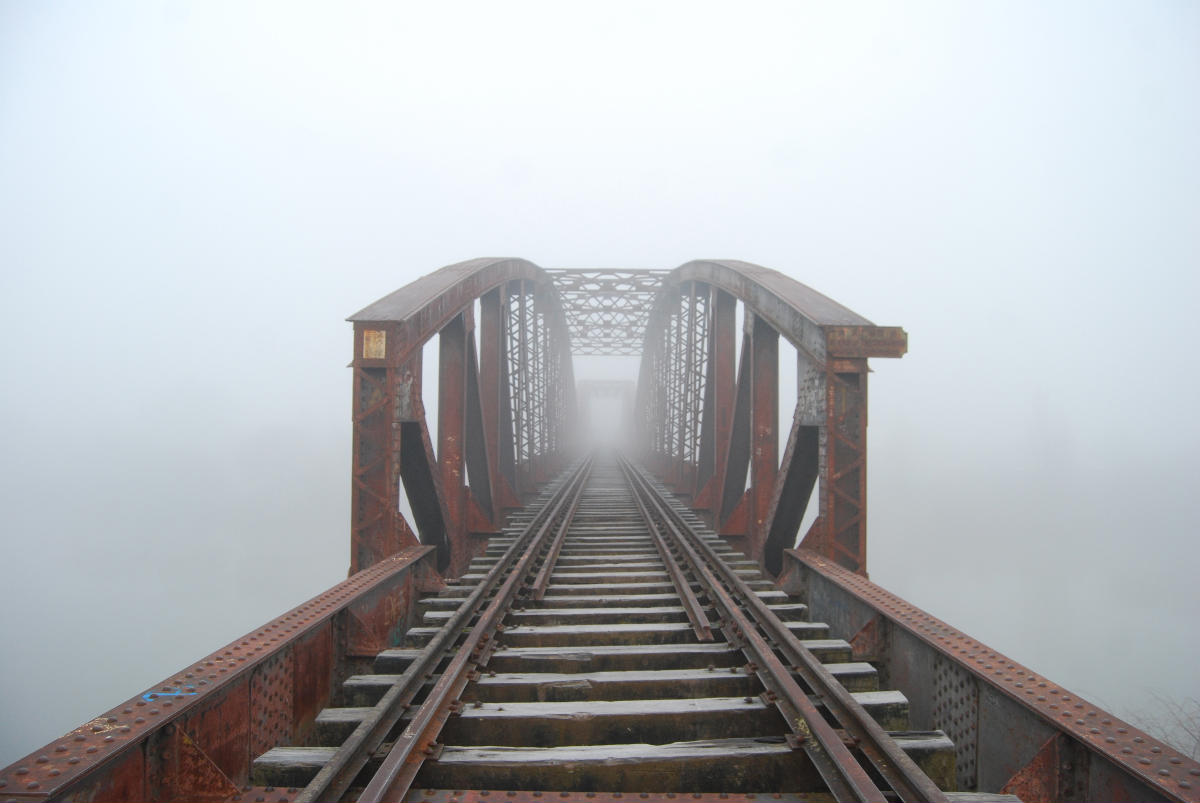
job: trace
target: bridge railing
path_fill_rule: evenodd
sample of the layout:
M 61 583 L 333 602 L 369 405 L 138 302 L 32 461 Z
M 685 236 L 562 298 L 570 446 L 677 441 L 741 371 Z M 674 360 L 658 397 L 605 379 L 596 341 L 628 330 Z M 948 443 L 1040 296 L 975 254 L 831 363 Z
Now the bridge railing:
M 354 340 L 351 574 L 418 542 L 437 547 L 439 569 L 460 573 L 471 556 L 470 534 L 492 532 L 500 525 L 504 509 L 520 506 L 522 497 L 561 466 L 574 429 L 575 403 L 569 336 L 552 281 L 543 270 L 527 260 L 482 258 L 448 266 L 415 281 L 352 315 Z M 438 339 L 437 446 L 435 453 L 422 399 L 422 356 L 426 342 Z M 406 493 L 413 521 L 404 518 L 400 494 Z
M 915 730 L 943 730 L 955 744 L 957 788 L 961 791 L 989 791 L 1015 795 L 1025 801 L 1200 801 L 1200 763 L 1176 749 L 867 580 L 810 551 L 801 549 L 785 551 L 785 567 L 779 579 L 782 588 L 801 595 L 829 624 L 831 636 L 849 640 L 854 660 L 868 661 L 878 669 L 887 687 L 901 690 L 909 702 L 910 727 Z
M 907 351 L 907 335 L 898 327 L 879 327 L 836 302 L 774 270 L 743 262 L 699 260 L 687 263 L 665 276 L 647 328 L 638 388 L 640 442 L 646 445 L 645 462 L 678 492 L 691 498 L 692 506 L 710 517 L 725 537 L 742 541 L 747 552 L 773 572 L 781 570 L 783 550 L 793 546 L 815 487 L 819 487 L 818 516 L 804 537 L 803 546 L 858 573 L 866 573 L 866 482 L 867 358 L 901 356 Z M 798 383 L 792 422 L 782 457 L 779 453 L 779 337 L 796 347 Z M 735 354 L 737 303 L 744 309 L 740 355 Z
M 0 771 L 0 801 L 104 803 L 123 801 L 246 801 L 262 799 L 273 790 L 250 786 L 252 759 L 275 746 L 304 744 L 314 730 L 317 715 L 337 700 L 338 691 L 348 675 L 367 670 L 379 651 L 398 645 L 407 628 L 417 623 L 418 611 L 414 601 L 421 593 L 435 590 L 440 583 L 430 546 L 406 548 L 170 675 L 156 685 L 93 718 Z

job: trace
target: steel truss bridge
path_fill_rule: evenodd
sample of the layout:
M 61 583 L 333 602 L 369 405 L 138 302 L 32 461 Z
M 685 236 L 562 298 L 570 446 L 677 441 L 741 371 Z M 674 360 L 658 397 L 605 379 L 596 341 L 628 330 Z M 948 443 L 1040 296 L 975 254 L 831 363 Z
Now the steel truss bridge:
M 0 801 L 454 801 L 779 800 L 934 801 L 1200 800 L 1200 765 L 1169 747 L 867 580 L 866 449 L 868 359 L 902 357 L 907 347 L 904 330 L 875 324 L 780 272 L 742 262 L 699 260 L 670 271 L 546 270 L 522 259 L 478 259 L 439 269 L 354 314 L 352 512 L 348 579 L 0 771 Z M 605 399 L 622 409 L 637 448 L 624 455 L 584 452 L 580 424 Z M 638 382 L 574 382 L 575 355 L 640 356 Z M 795 350 L 798 381 L 790 429 L 780 432 L 779 338 Z M 426 345 L 436 345 L 437 388 L 421 388 Z M 426 423 L 426 397 L 437 399 L 436 433 Z

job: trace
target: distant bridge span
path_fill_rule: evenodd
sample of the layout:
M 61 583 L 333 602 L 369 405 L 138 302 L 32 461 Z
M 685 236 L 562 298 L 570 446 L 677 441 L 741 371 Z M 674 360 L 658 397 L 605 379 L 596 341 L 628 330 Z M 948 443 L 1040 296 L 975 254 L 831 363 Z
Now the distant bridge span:
M 346 581 L 0 771 L 0 800 L 308 801 L 325 800 L 590 800 L 700 798 L 749 800 L 768 792 L 783 800 L 1200 800 L 1200 765 L 867 580 L 867 379 L 869 358 L 899 358 L 908 348 L 903 329 L 877 325 L 779 272 L 736 260 L 696 260 L 673 270 L 545 270 L 521 258 L 484 258 L 441 268 L 353 314 L 353 446 L 350 575 Z M 580 420 L 602 398 L 618 399 L 634 448 L 628 457 L 584 454 Z M 640 357 L 637 384 L 575 382 L 573 358 L 587 355 Z M 786 439 L 780 429 L 779 338 L 796 351 L 797 391 Z M 437 389 L 422 389 L 423 355 L 436 338 Z M 427 424 L 426 398 L 436 397 L 436 433 Z M 815 519 L 799 532 L 815 496 Z

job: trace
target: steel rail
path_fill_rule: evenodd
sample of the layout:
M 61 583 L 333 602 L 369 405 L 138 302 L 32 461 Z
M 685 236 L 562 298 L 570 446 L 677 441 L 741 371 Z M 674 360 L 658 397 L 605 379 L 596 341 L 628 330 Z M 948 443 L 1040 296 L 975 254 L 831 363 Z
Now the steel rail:
M 842 739 L 792 677 L 789 669 L 775 654 L 771 646 L 757 631 L 753 624 L 741 611 L 737 602 L 718 580 L 681 531 L 691 532 L 669 515 L 659 495 L 632 466 L 623 460 L 622 467 L 633 488 L 656 513 L 660 521 L 692 565 L 693 571 L 723 618 L 719 624 L 728 641 L 742 649 L 750 660 L 748 669 L 755 672 L 768 690 L 763 700 L 778 707 L 796 737 L 794 744 L 806 753 L 836 800 L 860 803 L 885 803 L 886 797 L 852 755 Z
M 561 526 L 558 530 L 547 552 L 539 571 L 527 593 L 535 600 L 543 599 L 555 567 L 568 530 L 568 526 Z M 575 495 L 565 519 L 568 523 L 573 519 L 582 497 L 582 492 Z M 591 472 L 591 459 L 586 462 L 583 478 L 580 483 L 582 488 Z
M 297 796 L 296 803 L 314 803 L 340 799 L 346 792 L 391 731 L 411 707 L 413 700 L 427 681 L 432 679 L 439 663 L 474 617 L 507 570 L 519 557 L 529 541 L 547 528 L 557 509 L 558 495 L 546 501 L 523 531 L 434 637 L 421 651 L 363 720 Z M 573 478 L 567 478 L 555 493 L 560 495 Z
M 404 798 L 426 758 L 437 755 L 436 738 L 448 718 L 460 705 L 459 696 L 470 680 L 469 671 L 487 658 L 495 644 L 492 634 L 498 630 L 514 599 L 538 559 L 547 536 L 555 528 L 561 531 L 569 527 L 591 465 L 589 456 L 545 506 L 552 509 L 532 538 L 528 537 L 532 524 L 521 541 L 524 547 L 514 566 L 458 650 L 404 730 L 396 739 L 381 765 L 358 798 L 359 803 L 399 802 Z M 519 544 L 515 543 L 506 553 L 507 558 Z
M 687 616 L 698 639 L 703 642 L 710 642 L 714 640 L 711 626 L 704 609 L 692 589 L 691 585 L 659 531 L 655 520 L 639 495 L 635 492 L 632 497 L 646 524 L 648 530 L 658 552 L 666 567 L 676 591 L 682 602 Z
M 671 529 L 686 537 L 685 550 L 694 556 L 693 545 L 704 554 L 704 562 L 720 573 L 724 584 L 734 591 L 738 599 L 736 603 L 723 587 L 713 588 L 715 593 L 733 605 L 730 611 L 735 622 L 734 628 L 749 642 L 761 639 L 754 625 L 759 627 L 792 665 L 791 670 L 796 672 L 843 728 L 854 744 L 866 757 L 901 800 L 910 803 L 925 801 L 940 803 L 947 800 L 946 796 L 899 747 L 829 671 L 765 604 L 690 527 L 637 469 L 626 462 L 626 469 L 638 479 L 658 508 L 674 525 Z M 808 698 L 787 672 L 787 685 L 800 693 L 806 702 Z M 755 620 L 751 624 L 739 608 L 745 608 Z M 770 658 L 777 662 L 774 652 L 770 650 Z

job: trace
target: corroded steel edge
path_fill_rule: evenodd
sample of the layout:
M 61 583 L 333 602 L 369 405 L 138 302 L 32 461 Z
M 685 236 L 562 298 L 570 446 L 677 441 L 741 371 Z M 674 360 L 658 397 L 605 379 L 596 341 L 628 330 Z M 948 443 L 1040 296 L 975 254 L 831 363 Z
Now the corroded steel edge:
M 547 318 L 556 334 L 570 343 L 569 330 L 553 280 L 542 268 L 529 261 L 517 258 L 481 258 L 446 266 L 423 276 L 346 318 L 355 325 L 355 358 L 351 365 L 355 367 L 384 367 L 401 365 L 421 346 L 486 293 L 509 282 L 525 280 L 548 290 L 543 299 L 547 306 Z M 385 358 L 365 357 L 363 350 L 363 332 L 369 329 L 388 332 Z
M 828 358 L 900 357 L 907 352 L 907 335 L 901 327 L 878 326 L 843 305 L 786 275 L 769 268 L 735 260 L 696 260 L 678 267 L 663 279 L 663 297 L 667 289 L 691 281 L 700 281 L 734 295 L 770 323 L 776 331 L 823 366 Z
M 615 792 L 582 792 L 487 790 L 428 790 L 411 790 L 405 800 L 411 803 L 539 803 L 662 803 L 669 800 L 673 803 L 770 803 L 774 801 L 785 803 L 824 803 L 833 799 L 828 794 L 774 793 L 729 793 Z
M 1036 714 L 1047 724 L 1081 743 L 1169 798 L 1200 802 L 1200 763 L 1036 673 L 866 579 L 809 550 L 795 549 L 784 552 L 885 617 L 1009 698 Z
M 831 803 L 833 797 L 820 793 L 746 793 L 602 792 L 577 792 L 529 790 L 447 789 L 412 789 L 404 799 L 409 803 L 668 803 L 785 803 Z M 296 798 L 300 790 L 295 788 L 253 786 L 244 788 L 230 803 L 289 803 Z
M 61 792 L 185 715 L 201 710 L 205 703 L 220 695 L 233 683 L 296 642 L 359 599 L 376 590 L 432 552 L 434 547 L 411 546 L 355 575 L 192 664 L 136 696 L 85 723 L 0 771 L 0 798 L 54 799 Z

